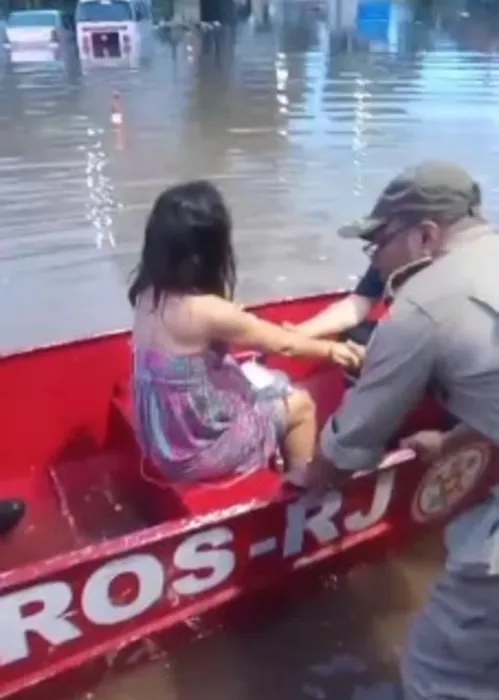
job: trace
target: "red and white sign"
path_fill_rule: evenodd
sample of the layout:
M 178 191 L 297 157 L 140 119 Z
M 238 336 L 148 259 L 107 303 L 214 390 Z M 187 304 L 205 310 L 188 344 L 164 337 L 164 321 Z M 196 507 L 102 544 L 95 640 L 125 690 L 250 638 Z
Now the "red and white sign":
M 270 575 L 289 561 L 294 565 L 321 548 L 337 543 L 339 548 L 346 548 L 350 539 L 384 520 L 395 491 L 395 470 L 383 470 L 376 475 L 356 505 L 348 507 L 348 500 L 340 492 L 329 492 L 320 503 L 311 503 L 306 496 L 283 507 L 277 516 L 275 529 L 261 527 L 261 515 L 235 517 L 223 525 L 207 527 L 173 542 L 167 539 L 125 555 L 102 561 L 92 568 L 83 561 L 79 566 L 63 570 L 56 579 L 17 589 L 0 597 L 0 669 L 22 662 L 39 665 L 59 650 L 72 648 L 74 652 L 89 649 L 95 644 L 110 643 L 134 620 L 134 632 L 140 637 L 140 627 L 179 611 L 185 606 L 191 607 L 196 598 L 207 598 L 206 594 L 240 587 L 243 580 L 250 586 L 253 576 L 261 574 L 262 566 L 267 566 Z
M 412 507 L 412 517 L 418 522 L 422 523 L 445 516 L 460 503 L 476 486 L 489 464 L 491 451 L 489 445 L 485 444 L 474 444 L 459 450 L 437 461 L 426 473 L 414 497 Z

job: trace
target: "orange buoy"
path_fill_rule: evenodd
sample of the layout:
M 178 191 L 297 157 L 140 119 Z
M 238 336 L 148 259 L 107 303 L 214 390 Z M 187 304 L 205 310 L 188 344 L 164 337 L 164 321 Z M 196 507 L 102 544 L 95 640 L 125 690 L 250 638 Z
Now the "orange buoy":
M 121 126 L 123 123 L 123 112 L 122 105 L 121 96 L 117 91 L 113 95 L 111 103 L 111 122 L 113 126 Z

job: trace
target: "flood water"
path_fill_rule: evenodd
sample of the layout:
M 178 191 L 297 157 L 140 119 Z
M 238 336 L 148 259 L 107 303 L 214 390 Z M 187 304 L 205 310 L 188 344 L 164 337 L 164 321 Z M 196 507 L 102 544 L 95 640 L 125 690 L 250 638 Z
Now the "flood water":
M 342 578 L 326 577 L 320 594 L 316 589 L 310 598 L 300 598 L 280 616 L 273 616 L 267 623 L 259 617 L 249 630 L 220 633 L 215 637 L 196 642 L 170 658 L 106 683 L 91 695 L 91 700 L 277 700 L 403 700 L 397 678 L 397 665 L 402 643 L 412 614 L 423 602 L 442 560 L 441 545 L 438 536 L 419 543 L 404 555 L 376 566 L 364 566 Z M 76 700 L 90 700 L 88 695 Z
M 223 189 L 234 211 L 239 269 L 239 297 L 246 301 L 313 292 L 350 284 L 366 263 L 358 247 L 335 238 L 335 226 L 367 211 L 380 187 L 403 165 L 427 157 L 453 158 L 468 166 L 484 186 L 486 213 L 497 220 L 499 199 L 495 175 L 499 170 L 499 40 L 490 29 L 492 23 L 464 17 L 427 24 L 403 22 L 396 13 L 387 31 L 363 27 L 357 38 L 340 42 L 317 2 L 282 0 L 269 21 L 250 21 L 233 32 L 180 33 L 157 43 L 151 63 L 136 69 L 114 66 L 82 72 L 70 54 L 57 61 L 8 64 L 0 57 L 0 349 L 4 351 L 125 327 L 130 322 L 124 287 L 136 257 L 148 208 L 161 187 L 184 178 L 209 177 Z M 411 612 L 420 604 L 442 557 L 437 539 L 383 565 L 361 569 L 331 584 L 284 616 L 243 634 L 234 631 L 194 645 L 172 658 L 97 690 L 97 700 L 308 700 L 394 700 L 397 656 Z M 125 125 L 117 130 L 109 119 L 113 91 L 118 91 Z

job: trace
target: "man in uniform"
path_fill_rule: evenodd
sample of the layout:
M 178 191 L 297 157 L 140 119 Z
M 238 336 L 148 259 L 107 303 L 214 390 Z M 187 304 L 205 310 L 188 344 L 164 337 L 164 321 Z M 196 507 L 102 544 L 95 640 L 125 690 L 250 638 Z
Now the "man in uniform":
M 374 469 L 405 417 L 423 395 L 428 384 L 434 381 L 443 391 L 446 408 L 460 423 L 447 433 L 423 433 L 404 441 L 434 459 L 468 435 L 499 445 L 499 237 L 480 216 L 480 188 L 466 171 L 450 163 L 428 162 L 403 172 L 385 188 L 368 217 L 343 230 L 343 235 L 357 236 L 365 241 L 373 263 L 391 288 L 396 275 L 398 282 L 388 317 L 379 324 L 369 343 L 361 376 L 336 414 L 326 424 L 320 438 L 321 465 L 319 479 L 329 484 L 349 472 Z M 448 555 L 446 570 L 409 635 L 402 667 L 405 700 L 499 700 L 499 572 L 496 530 L 499 536 L 499 501 L 492 495 L 487 502 L 467 513 L 450 526 L 447 535 Z

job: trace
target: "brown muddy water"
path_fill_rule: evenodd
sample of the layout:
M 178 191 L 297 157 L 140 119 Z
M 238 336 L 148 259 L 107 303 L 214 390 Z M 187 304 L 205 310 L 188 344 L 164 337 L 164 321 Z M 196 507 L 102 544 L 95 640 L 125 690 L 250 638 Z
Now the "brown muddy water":
M 397 682 L 397 663 L 404 636 L 413 611 L 421 605 L 443 557 L 438 536 L 418 544 L 407 553 L 381 566 L 363 566 L 341 578 L 324 578 L 322 593 L 298 601 L 293 610 L 281 618 L 272 617 L 270 623 L 260 622 L 248 632 L 225 633 L 196 643 L 163 663 L 158 663 L 103 685 L 91 696 L 92 700 L 272 700 L 279 698 L 289 700 L 403 700 Z M 88 695 L 77 700 L 90 700 Z
M 136 257 L 148 208 L 161 187 L 184 178 L 207 176 L 217 182 L 233 206 L 240 271 L 239 298 L 249 301 L 350 285 L 366 263 L 358 246 L 337 240 L 335 226 L 367 211 L 380 187 L 399 167 L 426 157 L 454 158 L 467 165 L 484 184 L 486 212 L 495 220 L 499 207 L 496 174 L 499 170 L 499 41 L 490 28 L 494 23 L 464 17 L 424 24 L 402 21 L 395 11 L 388 30 L 365 28 L 348 41 L 338 39 L 318 3 L 282 1 L 267 22 L 251 21 L 231 32 L 179 33 L 157 42 L 151 62 L 137 69 L 115 66 L 82 71 L 70 53 L 57 60 L 8 63 L 0 55 L 0 347 L 2 351 L 77 337 L 126 326 L 130 319 L 124 287 Z M 411 613 L 420 605 L 441 561 L 440 543 L 434 539 L 379 567 L 363 567 L 336 582 L 326 581 L 321 594 L 297 604 L 292 613 L 245 633 L 226 633 L 189 647 L 176 656 L 97 689 L 96 700 L 377 700 L 395 700 L 396 659 Z M 118 131 L 110 123 L 111 96 L 116 89 L 120 93 L 125 125 Z

